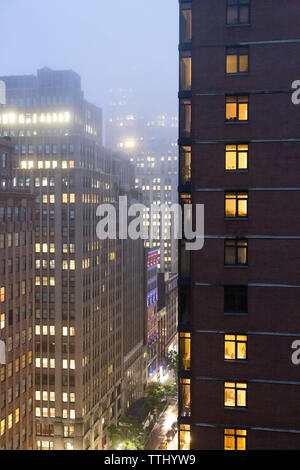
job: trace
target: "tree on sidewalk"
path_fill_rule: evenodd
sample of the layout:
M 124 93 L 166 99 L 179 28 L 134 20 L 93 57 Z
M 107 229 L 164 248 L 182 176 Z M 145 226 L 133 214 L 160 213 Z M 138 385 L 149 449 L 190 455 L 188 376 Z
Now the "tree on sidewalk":
M 118 425 L 111 425 L 108 430 L 109 430 L 109 436 L 112 443 L 112 448 L 117 449 L 121 446 L 122 450 L 143 450 L 144 446 L 145 432 L 143 426 L 136 420 L 126 416 L 120 418 Z

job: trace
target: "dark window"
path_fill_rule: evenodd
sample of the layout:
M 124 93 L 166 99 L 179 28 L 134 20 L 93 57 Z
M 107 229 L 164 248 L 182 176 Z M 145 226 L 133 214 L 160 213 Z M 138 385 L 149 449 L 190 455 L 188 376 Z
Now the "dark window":
M 248 287 L 244 286 L 224 286 L 224 313 L 243 314 L 248 314 Z
M 227 25 L 241 25 L 250 23 L 250 0 L 227 0 Z
M 226 74 L 242 74 L 248 72 L 249 64 L 249 51 L 248 47 L 228 47 L 226 50 Z
M 248 240 L 225 240 L 225 257 L 224 264 L 227 266 L 246 266 L 248 263 Z

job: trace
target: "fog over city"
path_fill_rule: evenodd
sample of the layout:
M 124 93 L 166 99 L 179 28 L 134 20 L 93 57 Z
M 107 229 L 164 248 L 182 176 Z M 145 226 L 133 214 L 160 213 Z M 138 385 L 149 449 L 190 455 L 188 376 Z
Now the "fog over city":
M 177 65 L 178 21 L 178 5 L 176 0 L 112 0 L 108 1 L 100 0 L 0 0 L 1 32 L 3 40 L 1 50 L 0 75 L 12 75 L 35 74 L 38 69 L 45 66 L 57 70 L 72 69 L 81 75 L 83 88 L 86 98 L 103 109 L 105 114 L 110 89 L 133 89 L 137 104 L 144 112 L 149 114 L 170 113 L 177 114 L 178 69 Z

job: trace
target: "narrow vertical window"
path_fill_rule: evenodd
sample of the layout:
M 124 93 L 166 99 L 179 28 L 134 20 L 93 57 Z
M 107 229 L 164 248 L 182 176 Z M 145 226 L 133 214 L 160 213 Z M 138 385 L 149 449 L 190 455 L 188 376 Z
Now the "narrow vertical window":
M 181 6 L 180 15 L 180 42 L 182 43 L 186 43 L 191 41 L 192 39 L 192 5 L 190 4 L 185 4 Z
M 192 61 L 190 53 L 186 52 L 182 52 L 182 54 L 180 60 L 180 91 L 190 91 L 191 89 L 192 67 Z

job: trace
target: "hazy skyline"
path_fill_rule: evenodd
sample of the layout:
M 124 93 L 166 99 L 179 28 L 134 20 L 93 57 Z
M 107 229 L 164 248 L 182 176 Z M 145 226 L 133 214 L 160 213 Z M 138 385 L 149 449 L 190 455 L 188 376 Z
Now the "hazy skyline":
M 36 74 L 36 70 L 45 66 L 55 69 L 72 69 L 81 75 L 83 88 L 86 98 L 102 108 L 106 114 L 109 88 L 133 88 L 136 92 L 136 100 L 145 108 L 145 112 L 158 113 L 177 113 L 178 63 L 178 2 L 174 0 L 154 0 L 150 2 L 139 0 L 111 0 L 105 2 L 101 0 L 25 0 L 0 0 L 1 29 L 3 45 L 0 63 L 0 75 Z

